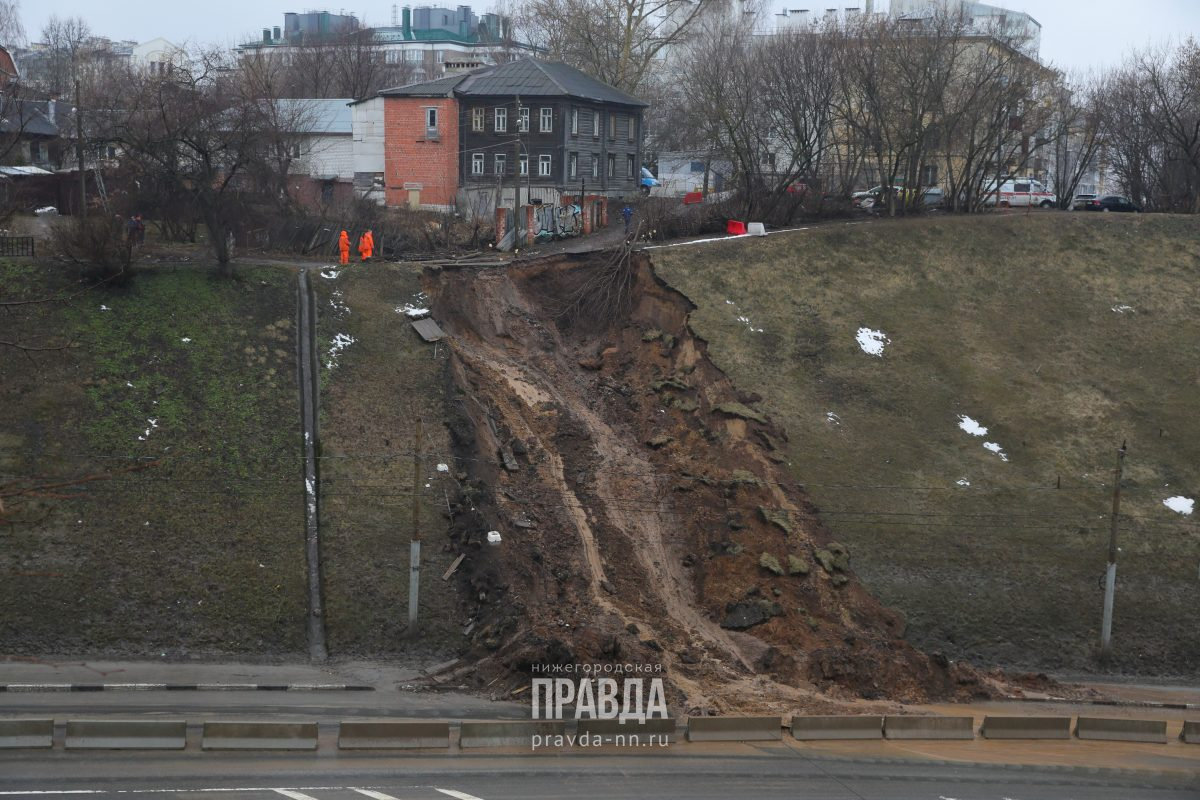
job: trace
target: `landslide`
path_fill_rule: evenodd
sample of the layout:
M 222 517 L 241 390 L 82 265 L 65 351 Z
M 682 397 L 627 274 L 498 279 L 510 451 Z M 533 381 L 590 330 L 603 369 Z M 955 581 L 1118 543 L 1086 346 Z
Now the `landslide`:
M 741 393 L 708 358 L 707 345 L 689 329 L 690 301 L 657 278 L 645 254 L 624 252 L 554 256 L 497 269 L 429 272 L 426 282 L 436 316 L 451 338 L 453 381 L 450 421 L 462 490 L 451 508 L 455 544 L 469 554 L 460 571 L 471 604 L 470 645 L 478 685 L 523 687 L 534 664 L 607 662 L 661 664 L 675 702 L 692 714 L 749 707 L 828 708 L 830 702 L 860 699 L 911 701 L 988 694 L 988 682 L 968 668 L 920 654 L 903 640 L 901 619 L 871 597 L 849 567 L 849 554 L 820 523 L 808 499 L 782 467 L 787 433 L 754 406 L 760 397 Z M 501 533 L 500 544 L 486 544 L 488 530 Z

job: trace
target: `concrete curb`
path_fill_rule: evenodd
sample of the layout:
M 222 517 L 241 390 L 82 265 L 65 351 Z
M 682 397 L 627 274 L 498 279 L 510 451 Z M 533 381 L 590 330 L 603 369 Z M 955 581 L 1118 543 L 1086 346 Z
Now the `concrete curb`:
M 1003 697 L 996 700 L 1003 702 L 1026 703 L 1038 703 L 1119 707 L 1144 708 L 1183 710 L 1200 710 L 1200 703 L 1177 703 L 1157 701 L 1111 700 L 1052 698 L 1038 697 L 1034 698 L 1016 697 Z
M 22 683 L 0 684 L 0 692 L 25 693 L 48 692 L 84 692 L 117 691 L 142 692 L 151 691 L 291 691 L 295 692 L 338 691 L 375 691 L 373 686 L 347 684 L 280 684 L 200 683 L 42 683 L 38 684 Z

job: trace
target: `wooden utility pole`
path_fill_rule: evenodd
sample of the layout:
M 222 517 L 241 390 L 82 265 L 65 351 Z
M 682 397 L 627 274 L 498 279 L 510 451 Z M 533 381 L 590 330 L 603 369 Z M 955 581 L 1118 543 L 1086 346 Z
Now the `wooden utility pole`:
M 514 126 L 515 130 L 514 143 L 514 181 L 513 230 L 514 234 L 513 247 L 514 252 L 521 246 L 518 237 L 520 226 L 519 214 L 520 210 L 520 165 L 521 145 L 520 136 L 522 123 L 520 98 L 518 94 L 515 98 Z
M 416 636 L 418 629 L 419 586 L 421 567 L 421 544 L 420 511 L 422 473 L 422 452 L 423 442 L 422 419 L 418 416 L 416 423 L 413 459 L 412 522 L 410 546 L 409 600 L 407 636 Z
M 1123 463 L 1127 450 L 1125 441 L 1118 451 L 1118 458 L 1115 473 L 1112 513 L 1111 517 L 1103 612 L 1100 660 L 1104 662 L 1109 658 L 1111 649 L 1111 631 L 1116 578 L 1117 538 L 1120 504 L 1120 491 L 1123 472 Z
M 84 161 L 84 145 L 80 80 L 76 79 L 75 84 L 75 110 L 77 141 L 76 151 L 77 155 L 80 179 L 80 219 L 86 218 L 87 210 L 86 171 Z

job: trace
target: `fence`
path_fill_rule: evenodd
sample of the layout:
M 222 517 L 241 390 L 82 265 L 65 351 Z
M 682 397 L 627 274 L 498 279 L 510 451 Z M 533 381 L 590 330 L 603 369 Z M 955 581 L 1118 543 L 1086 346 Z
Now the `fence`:
M 31 236 L 0 236 L 0 257 L 36 257 L 36 239 Z

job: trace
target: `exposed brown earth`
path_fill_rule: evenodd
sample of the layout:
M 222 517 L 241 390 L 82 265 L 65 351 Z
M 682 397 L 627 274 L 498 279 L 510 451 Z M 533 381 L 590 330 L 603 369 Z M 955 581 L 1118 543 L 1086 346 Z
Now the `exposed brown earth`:
M 760 398 L 740 393 L 707 357 L 707 346 L 688 327 L 691 302 L 656 278 L 645 255 L 554 256 L 501 269 L 428 273 L 427 284 L 437 318 L 451 336 L 457 390 L 450 416 L 464 489 L 454 508 L 454 538 L 470 554 L 461 571 L 475 620 L 470 637 L 477 684 L 524 687 L 532 664 L 605 662 L 661 664 L 680 708 L 695 713 L 769 708 L 816 710 L 853 699 L 918 701 L 988 696 L 994 682 L 965 666 L 927 657 L 903 641 L 901 619 L 866 593 L 849 566 L 849 554 L 817 520 L 808 499 L 780 465 L 786 433 L 753 406 Z M 486 532 L 500 531 L 503 543 L 487 545 Z

